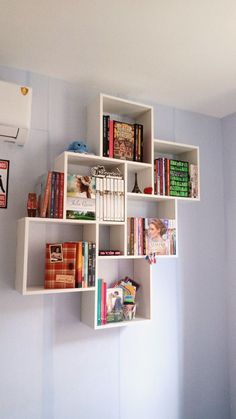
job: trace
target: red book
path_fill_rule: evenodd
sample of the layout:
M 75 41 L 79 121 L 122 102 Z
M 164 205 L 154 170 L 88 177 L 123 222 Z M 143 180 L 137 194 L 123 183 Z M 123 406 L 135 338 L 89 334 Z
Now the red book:
M 106 282 L 102 281 L 101 298 L 101 323 L 102 325 L 106 324 L 106 292 L 107 286 Z
M 60 174 L 59 172 L 55 172 L 55 203 L 54 218 L 59 218 L 59 190 L 60 178 Z
M 113 120 L 110 119 L 109 124 L 109 157 L 112 158 L 113 158 L 114 153 L 113 152 L 113 140 L 114 136 L 113 129 Z
M 73 242 L 68 242 L 64 243 L 50 243 L 46 244 L 46 253 L 45 276 L 45 288 L 49 289 L 62 288 L 75 288 L 76 257 L 76 250 L 77 244 Z
M 59 195 L 58 212 L 58 218 L 63 218 L 63 210 L 64 204 L 63 206 L 64 200 L 64 173 L 60 172 L 62 173 L 59 173 Z
M 44 182 L 43 180 L 42 183 L 41 201 L 40 212 L 40 217 L 41 217 L 45 218 L 46 216 L 49 204 L 50 197 L 51 191 L 51 182 L 52 172 L 48 172 L 46 176 L 44 175 L 46 177 Z

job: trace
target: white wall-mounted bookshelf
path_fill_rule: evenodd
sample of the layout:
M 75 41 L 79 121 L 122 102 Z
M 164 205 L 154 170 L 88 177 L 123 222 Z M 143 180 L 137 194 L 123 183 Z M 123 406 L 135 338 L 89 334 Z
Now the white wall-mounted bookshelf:
M 17 245 L 16 280 L 16 289 L 24 295 L 33 295 L 76 292 L 80 292 L 81 300 L 81 321 L 95 329 L 106 329 L 140 324 L 149 321 L 152 316 L 152 268 L 143 255 L 128 255 L 127 242 L 127 217 L 133 217 L 173 219 L 176 223 L 176 254 L 159 256 L 161 258 L 174 258 L 178 256 L 178 216 L 177 205 L 179 200 L 196 201 L 200 200 L 200 180 L 198 184 L 198 198 L 185 198 L 154 194 L 154 158 L 164 157 L 186 161 L 199 167 L 199 148 L 195 146 L 157 139 L 153 139 L 153 107 L 104 94 L 100 94 L 88 108 L 87 120 L 88 124 L 87 135 L 88 148 L 96 154 L 81 154 L 70 152 L 64 152 L 56 158 L 53 170 L 64 172 L 64 210 L 62 219 L 38 218 L 25 218 L 18 221 Z M 91 175 L 91 167 L 101 165 L 108 169 L 119 168 L 125 182 L 124 198 L 124 221 L 88 221 L 70 220 L 66 218 L 66 208 L 67 174 Z M 88 240 L 96 242 L 96 280 L 95 287 L 85 288 L 59 289 L 44 289 L 45 249 L 46 243 Z M 109 287 L 114 281 L 128 275 L 141 285 L 137 295 L 137 311 L 135 320 L 109 324 L 97 326 L 97 290 L 98 278 L 104 278 Z M 143 124 L 144 153 L 142 162 L 127 161 L 103 156 L 103 117 L 107 113 L 118 121 Z M 106 247 L 114 248 L 122 253 L 117 256 L 99 256 L 99 251 Z M 142 193 L 133 193 L 135 173 L 137 173 L 138 183 Z M 152 187 L 152 194 L 143 193 L 145 187 Z

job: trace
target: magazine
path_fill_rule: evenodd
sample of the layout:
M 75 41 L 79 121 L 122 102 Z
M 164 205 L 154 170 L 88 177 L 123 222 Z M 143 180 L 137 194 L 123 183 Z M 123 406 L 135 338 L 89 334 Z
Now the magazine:
M 145 218 L 145 243 L 146 255 L 172 255 L 176 254 L 176 244 L 175 246 L 176 239 L 176 235 L 175 220 L 164 219 L 150 218 Z
M 66 215 L 68 219 L 74 219 L 95 220 L 95 178 L 90 176 L 85 176 L 73 174 L 68 174 L 67 179 L 67 198 Z
M 107 323 L 114 322 L 118 322 L 123 320 L 123 291 L 122 289 L 117 287 L 118 288 L 109 288 L 107 289 L 106 300 L 106 319 Z

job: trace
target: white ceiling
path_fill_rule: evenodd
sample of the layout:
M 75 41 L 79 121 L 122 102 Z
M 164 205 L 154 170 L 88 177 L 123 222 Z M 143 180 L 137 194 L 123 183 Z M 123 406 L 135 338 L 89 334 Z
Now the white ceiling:
M 111 90 L 140 99 L 150 99 L 156 102 L 219 117 L 236 112 L 236 0 L 88 0 L 0 0 L 0 64 L 20 68 L 82 84 L 97 86 L 103 93 Z

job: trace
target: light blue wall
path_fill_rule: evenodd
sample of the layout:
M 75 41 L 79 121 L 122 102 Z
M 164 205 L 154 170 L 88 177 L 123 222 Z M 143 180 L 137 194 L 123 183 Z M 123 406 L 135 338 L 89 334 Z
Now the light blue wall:
M 236 418 L 236 279 L 235 275 L 236 269 L 235 242 L 236 232 L 236 186 L 235 188 L 236 170 L 235 160 L 236 152 L 236 113 L 227 117 L 222 120 L 222 129 L 224 145 L 223 162 L 224 160 L 224 181 L 226 228 L 226 254 L 227 254 L 225 275 L 228 287 L 228 304 L 229 326 L 229 351 L 230 393 L 231 415 L 232 418 Z
M 61 81 L 22 71 L 0 67 L 0 79 L 32 85 L 34 93 L 31 138 L 23 148 L 0 142 L 0 158 L 7 158 L 11 161 L 8 209 L 0 211 L 0 235 L 1 239 L 0 266 L 0 419 L 94 419 L 98 417 L 105 419 L 229 419 L 229 385 L 228 378 L 226 302 L 224 265 L 225 257 L 222 150 L 221 124 L 219 120 L 154 104 L 155 124 L 155 137 L 199 145 L 201 152 L 201 202 L 191 203 L 182 202 L 179 206 L 179 260 L 159 260 L 154 270 L 153 297 L 153 321 L 148 325 L 119 330 L 93 331 L 79 322 L 79 297 L 75 295 L 66 295 L 22 297 L 14 289 L 16 233 L 16 220 L 26 214 L 25 207 L 27 194 L 33 187 L 37 177 L 51 167 L 53 159 L 76 137 L 84 138 L 86 131 L 86 105 L 97 92 L 91 88 L 72 85 Z

